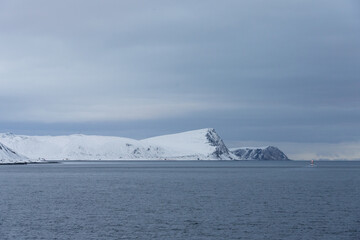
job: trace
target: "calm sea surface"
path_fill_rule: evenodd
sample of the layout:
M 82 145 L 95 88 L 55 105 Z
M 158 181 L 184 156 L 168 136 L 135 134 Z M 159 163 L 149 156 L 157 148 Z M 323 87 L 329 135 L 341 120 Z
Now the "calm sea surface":
M 69 162 L 57 164 L 0 166 L 0 239 L 327 239 L 360 239 L 360 162 L 317 162 L 318 167 L 308 167 L 308 162 L 195 161 L 187 162 L 145 161 L 141 162 Z

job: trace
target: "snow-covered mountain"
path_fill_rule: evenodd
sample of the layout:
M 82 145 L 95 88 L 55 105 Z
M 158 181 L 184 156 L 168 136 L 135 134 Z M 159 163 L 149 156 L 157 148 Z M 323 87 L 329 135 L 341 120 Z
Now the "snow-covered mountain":
M 30 160 L 26 157 L 16 153 L 16 152 L 4 145 L 5 144 L 0 143 L 0 164 L 9 163 L 20 163 L 29 162 Z
M 145 144 L 160 146 L 164 149 L 166 149 L 164 156 L 173 159 L 205 159 L 214 160 L 218 159 L 223 160 L 232 160 L 235 156 L 231 154 L 226 146 L 220 137 L 213 128 L 209 128 L 207 129 L 203 129 L 175 134 L 159 136 L 142 140 L 140 141 Z
M 16 151 L 32 159 L 61 160 L 61 159 L 76 160 L 109 160 L 154 159 L 197 160 L 195 159 L 210 160 L 230 160 L 235 157 L 227 148 L 219 136 L 214 129 L 209 128 L 175 134 L 167 135 L 140 140 L 118 137 L 86 135 L 52 136 L 29 136 L 9 134 L 0 134 L 0 141 L 4 143 Z
M 256 148 L 247 147 L 245 148 L 239 148 L 231 149 L 231 152 L 237 156 L 237 159 L 242 160 L 289 160 L 287 156 L 279 149 L 276 147 L 270 146 L 266 146 L 268 147 Z

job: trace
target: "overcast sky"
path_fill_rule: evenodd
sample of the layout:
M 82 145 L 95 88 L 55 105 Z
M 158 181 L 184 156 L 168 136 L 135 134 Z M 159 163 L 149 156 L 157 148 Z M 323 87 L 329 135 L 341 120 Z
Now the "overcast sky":
M 360 4 L 358 0 L 316 0 L 180 1 L 120 1 L 88 0 L 66 1 L 42 1 L 0 0 L 0 131 L 34 135 L 80 133 L 124 136 L 138 139 L 164 134 L 209 127 L 214 127 L 229 146 L 256 145 L 277 145 L 292 158 L 300 159 L 319 158 L 337 158 L 360 159 Z

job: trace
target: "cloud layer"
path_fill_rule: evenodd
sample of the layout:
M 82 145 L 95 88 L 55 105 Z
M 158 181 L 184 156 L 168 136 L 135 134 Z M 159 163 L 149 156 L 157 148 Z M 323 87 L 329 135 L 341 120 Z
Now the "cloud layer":
M 145 134 L 153 135 L 205 127 L 215 127 L 229 141 L 268 141 L 336 143 L 358 141 L 360 137 L 360 4 L 356 1 L 287 1 L 283 0 L 227 1 L 102 1 L 88 0 L 51 2 L 47 1 L 0 1 L 0 122 L 3 130 L 33 133 L 65 133 L 78 130 L 87 133 L 97 129 L 96 133 L 117 134 L 127 133 L 129 137 L 145 137 L 135 129 L 142 129 Z M 106 126 L 113 126 L 112 132 Z

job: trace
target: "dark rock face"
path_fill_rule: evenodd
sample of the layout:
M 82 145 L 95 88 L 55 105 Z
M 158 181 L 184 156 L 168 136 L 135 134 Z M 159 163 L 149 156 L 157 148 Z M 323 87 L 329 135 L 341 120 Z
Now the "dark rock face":
M 8 153 L 9 154 L 10 153 L 16 155 L 14 154 L 18 154 L 16 152 L 2 144 L 1 142 L 0 145 L 0 150 L 4 152 L 4 153 Z
M 214 156 L 219 159 L 222 159 L 223 156 L 227 156 L 226 157 L 231 159 L 230 154 L 228 149 L 221 138 L 216 132 L 214 129 L 209 129 L 206 135 L 206 137 L 211 146 L 213 146 L 215 147 L 215 151 L 211 154 Z
M 289 160 L 289 159 L 282 151 L 275 147 L 271 146 L 264 148 L 242 148 L 233 150 L 232 153 L 236 155 L 240 160 Z

